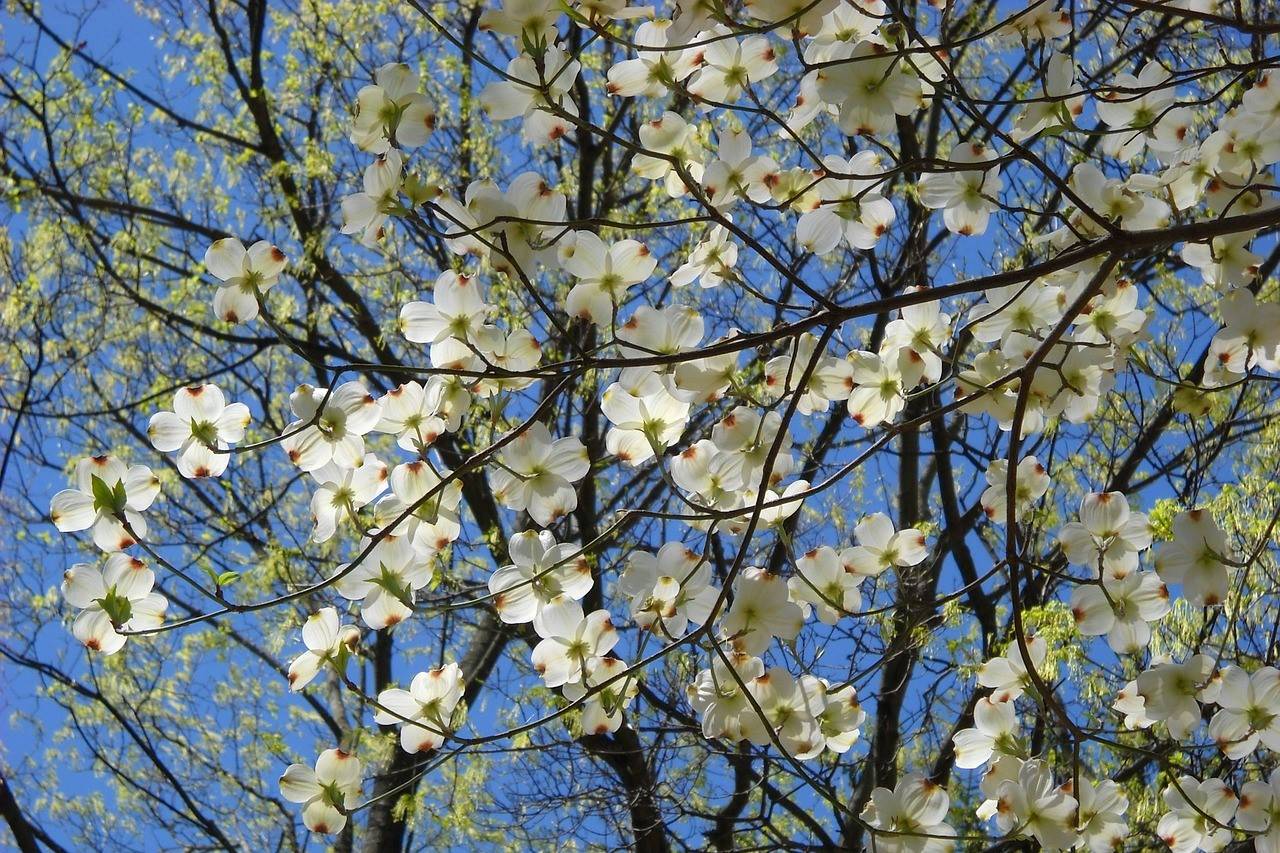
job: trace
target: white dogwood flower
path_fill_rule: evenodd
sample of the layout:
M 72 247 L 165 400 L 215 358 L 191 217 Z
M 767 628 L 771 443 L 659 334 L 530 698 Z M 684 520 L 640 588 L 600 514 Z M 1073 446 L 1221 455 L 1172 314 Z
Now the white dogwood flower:
M 71 478 L 72 487 L 54 494 L 50 506 L 50 519 L 60 532 L 76 532 L 91 528 L 95 545 L 107 552 L 119 551 L 136 544 L 136 537 L 146 536 L 147 526 L 141 513 L 151 506 L 160 491 L 160 481 L 148 467 L 142 465 L 128 466 L 114 456 L 96 456 L 80 459 Z M 125 531 L 125 521 L 133 532 Z
M 623 718 L 623 712 L 639 692 L 639 682 L 635 676 L 624 676 L 628 665 L 618 658 L 597 656 L 588 659 L 584 667 L 582 681 L 565 684 L 562 692 L 571 702 L 587 696 L 582 708 L 581 726 L 584 733 L 599 735 L 614 733 L 620 728 Z M 587 690 L 592 690 L 591 695 L 586 696 Z
M 1059 530 L 1058 539 L 1066 556 L 1072 563 L 1094 569 L 1113 579 L 1120 579 L 1137 568 L 1140 552 L 1150 547 L 1152 539 L 1150 524 L 1146 515 L 1132 512 L 1122 492 L 1088 493 L 1082 501 L 1079 513 L 1080 521 L 1067 523 Z
M 394 725 L 400 728 L 400 744 L 404 751 L 415 754 L 440 748 L 454 728 L 455 712 L 462 700 L 464 688 L 463 673 L 455 662 L 440 667 L 417 673 L 411 681 L 409 689 L 391 688 L 381 691 L 378 695 L 375 721 L 381 725 Z
M 532 424 L 505 446 L 499 455 L 500 467 L 491 470 L 490 479 L 496 499 L 505 506 L 516 511 L 526 510 L 540 526 L 548 526 L 577 507 L 577 494 L 572 484 L 582 479 L 590 469 L 590 461 L 585 447 L 578 438 L 571 436 L 553 440 L 547 427 L 540 422 Z
M 112 553 L 106 559 L 105 570 L 84 562 L 74 565 L 64 573 L 61 589 L 64 600 L 82 610 L 74 622 L 72 630 L 75 637 L 89 649 L 107 655 L 115 654 L 125 645 L 127 637 L 121 633 L 156 629 L 162 624 L 168 601 L 160 594 L 152 591 L 155 579 L 152 571 L 141 561 L 122 553 Z
M 1047 493 L 1050 483 L 1049 475 L 1034 455 L 1022 458 L 1017 467 L 1017 485 L 1014 506 L 1019 511 L 1024 511 Z M 1007 500 L 1007 482 L 1008 462 L 1004 459 L 995 459 L 988 466 L 985 477 L 989 487 L 981 494 L 980 502 L 985 514 L 994 524 L 1006 524 Z
M 225 471 L 231 456 L 223 451 L 242 439 L 251 414 L 244 403 L 227 404 L 221 390 L 210 384 L 182 388 L 174 395 L 174 412 L 157 412 L 149 421 L 147 432 L 153 446 L 161 452 L 178 452 L 177 467 L 182 476 L 190 478 L 217 477 Z
M 984 663 L 979 672 L 978 681 L 983 686 L 993 689 L 992 701 L 1012 701 L 1021 696 L 1026 689 L 1033 686 L 1026 658 L 1030 658 L 1031 670 L 1039 673 L 1047 656 L 1047 644 L 1043 637 L 1029 635 L 1025 640 L 1027 655 L 1022 654 L 1020 646 L 1016 643 L 1011 644 L 1005 655 L 992 658 Z
M 940 853 L 952 849 L 954 830 L 945 820 L 951 804 L 945 788 L 918 774 L 912 773 L 902 777 L 893 790 L 879 786 L 872 791 L 870 800 L 862 813 L 862 818 L 870 825 L 874 840 L 874 849 L 886 853 Z
M 644 551 L 636 551 L 629 555 L 626 568 L 618 578 L 617 592 L 631 600 L 630 613 L 641 628 L 658 630 L 667 637 L 681 637 L 690 623 L 701 625 L 705 623 L 721 590 L 711 584 L 711 567 L 709 562 L 680 542 L 667 542 L 655 554 Z
M 597 325 L 609 324 L 618 305 L 622 304 L 627 289 L 647 279 L 656 268 L 657 260 L 641 242 L 628 239 L 607 245 L 594 232 L 580 231 L 559 243 L 558 254 L 563 268 L 579 280 L 569 292 L 565 307 L 570 316 L 584 318 Z
M 1183 594 L 1191 604 L 1198 607 L 1218 605 L 1225 601 L 1228 591 L 1230 570 L 1226 562 L 1234 558 L 1225 534 L 1206 509 L 1193 509 L 1181 513 L 1173 519 L 1173 541 L 1161 544 L 1155 551 L 1155 568 L 1164 581 L 1181 585 Z
M 379 406 L 375 399 L 358 380 L 344 383 L 331 391 L 306 384 L 300 385 L 290 396 L 291 409 L 296 419 L 286 426 L 281 444 L 292 462 L 302 471 L 312 472 L 332 461 L 341 467 L 356 467 L 363 461 L 365 454 L 363 436 L 373 430 L 380 418 Z
M 1134 571 L 1115 579 L 1104 574 L 1096 584 L 1077 586 L 1072 595 L 1070 605 L 1077 629 L 1085 636 L 1107 635 L 1109 645 L 1116 652 L 1122 654 L 1136 653 L 1146 648 L 1151 638 L 1150 623 L 1161 619 L 1170 609 L 1168 591 L 1155 573 Z
M 339 573 L 344 573 L 335 584 L 338 593 L 349 600 L 361 602 L 361 616 L 367 626 L 376 630 L 386 629 L 403 621 L 413 614 L 417 592 L 428 585 L 435 577 L 432 563 L 418 553 L 404 537 L 387 536 L 376 544 L 354 568 L 345 565 L 339 567 Z
M 846 159 L 831 154 L 823 158 L 823 176 L 816 185 L 817 193 L 811 209 L 803 213 L 796 227 L 796 238 L 801 246 L 820 256 L 832 252 L 842 240 L 852 249 L 867 250 L 874 248 L 897 216 L 892 203 L 880 192 L 885 170 L 878 155 L 874 151 L 863 150 Z
M 514 624 L 533 622 L 537 625 L 540 614 L 549 603 L 562 595 L 574 600 L 581 600 L 593 585 L 590 566 L 577 543 L 557 543 L 550 531 L 530 531 L 515 533 L 509 540 L 508 551 L 512 563 L 495 570 L 488 583 L 494 606 L 503 622 Z
M 259 313 L 259 297 L 276 284 L 286 262 L 286 256 L 277 248 L 266 240 L 257 241 L 246 249 L 239 239 L 229 237 L 216 241 L 208 247 L 204 256 L 204 265 L 211 275 L 223 282 L 214 297 L 213 305 L 215 316 L 229 323 L 248 323 Z
M 363 150 L 378 154 L 384 153 L 393 145 L 404 148 L 414 148 L 425 144 L 437 123 L 436 111 L 430 100 L 418 91 L 419 76 L 403 63 L 387 63 L 379 68 L 375 75 L 375 84 L 364 86 L 357 94 L 356 111 L 350 136 L 351 142 Z
M 324 542 L 331 538 L 341 523 L 356 523 L 356 510 L 370 503 L 387 488 L 388 473 L 386 465 L 370 452 L 357 467 L 341 467 L 332 461 L 310 473 L 318 484 L 310 504 L 314 527 L 311 541 Z
M 606 435 L 606 448 L 613 454 L 632 466 L 638 466 L 653 458 L 655 450 L 660 451 L 677 441 L 683 432 L 691 405 L 674 393 L 670 380 L 651 373 L 640 377 L 638 383 L 629 387 L 620 382 L 615 382 L 606 389 L 601 400 L 601 409 L 612 426 Z
M 1210 778 L 1200 781 L 1189 775 L 1183 775 L 1164 789 L 1162 798 L 1169 811 L 1160 818 L 1155 832 L 1173 853 L 1191 853 L 1196 850 L 1215 851 L 1222 850 L 1234 838 L 1229 825 L 1237 811 L 1238 797 L 1220 778 Z
M 957 767 L 968 769 L 984 766 L 997 753 L 1016 755 L 1021 751 L 1017 741 L 1018 723 L 1013 701 L 995 701 L 990 697 L 980 698 L 974 708 L 974 726 L 958 731 L 953 737 Z
M 1220 708 L 1210 721 L 1209 734 L 1228 758 L 1235 760 L 1244 758 L 1261 744 L 1273 751 L 1280 751 L 1280 670 L 1270 666 L 1261 667 L 1251 675 L 1236 665 L 1222 669 L 1221 684 L 1216 701 Z
M 748 655 L 758 655 L 765 651 L 775 637 L 788 641 L 795 638 L 803 625 L 804 616 L 800 606 L 789 600 L 787 584 L 777 575 L 760 568 L 749 567 L 742 570 L 734 584 L 734 599 L 720 626 L 721 636 L 732 640 L 735 648 Z
M 991 212 L 998 208 L 998 198 L 1003 186 L 998 167 L 994 162 L 997 156 L 995 151 L 979 142 L 958 144 L 951 152 L 950 161 L 952 165 L 972 165 L 980 167 L 972 170 L 954 170 L 942 172 L 929 172 L 922 176 L 919 185 L 921 203 L 927 208 L 943 210 L 944 223 L 950 232 L 966 236 L 979 235 L 986 231 Z
M 858 587 L 864 576 L 847 570 L 838 553 L 828 546 L 822 546 L 805 554 L 796 561 L 796 573 L 787 581 L 791 599 L 800 604 L 803 614 L 808 617 L 811 609 L 815 610 L 820 621 L 828 625 L 835 625 L 842 616 L 861 609 L 861 597 Z
M 922 532 L 915 528 L 906 528 L 896 532 L 892 522 L 885 513 L 874 513 L 864 518 L 856 527 L 854 535 L 858 544 L 847 552 L 847 558 L 855 571 L 864 576 L 874 577 L 893 567 L 902 568 L 917 565 L 928 556 L 926 538 Z
M 288 681 L 292 692 L 300 691 L 315 678 L 324 664 L 331 661 L 341 671 L 346 656 L 358 644 L 360 637 L 359 629 L 353 625 L 343 625 L 335 608 L 326 607 L 308 617 L 302 628 L 302 638 L 307 650 L 293 660 L 288 669 Z
M 477 278 L 460 274 L 447 269 L 436 280 L 432 292 L 433 302 L 416 301 L 405 304 L 400 315 L 402 331 L 407 339 L 416 343 L 438 344 L 451 337 L 463 341 L 474 341 L 478 332 L 492 308 L 486 304 Z
M 287 801 L 303 805 L 303 821 L 310 831 L 324 834 L 339 834 L 346 825 L 348 811 L 358 805 L 361 788 L 362 763 L 355 755 L 338 749 L 329 749 L 320 754 L 313 769 L 301 764 L 291 764 L 280 778 L 279 784 L 281 793 Z
M 535 626 L 542 639 L 533 650 L 532 659 L 534 667 L 548 687 L 556 687 L 581 681 L 588 661 L 607 654 L 618 643 L 618 635 L 607 610 L 601 609 L 584 616 L 581 604 L 561 594 L 544 607 Z

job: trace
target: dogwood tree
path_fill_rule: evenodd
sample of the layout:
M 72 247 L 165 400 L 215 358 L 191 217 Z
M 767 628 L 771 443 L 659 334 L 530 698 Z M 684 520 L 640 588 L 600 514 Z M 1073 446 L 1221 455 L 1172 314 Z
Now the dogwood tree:
M 19 849 L 436 849 L 1275 850 L 1280 842 L 1280 538 L 1280 283 L 1280 6 L 1270 0 L 1035 0 L 1023 6 L 976 0 L 517 0 L 140 3 L 122 16 L 13 0 L 0 76 L 4 265 L 4 612 L 0 634 L 13 739 L 1 756 L 0 810 Z

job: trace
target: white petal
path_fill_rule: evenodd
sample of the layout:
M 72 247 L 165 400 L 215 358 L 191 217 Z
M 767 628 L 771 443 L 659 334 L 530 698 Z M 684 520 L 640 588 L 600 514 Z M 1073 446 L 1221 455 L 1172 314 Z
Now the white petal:
M 192 437 L 189 424 L 173 412 L 163 411 L 153 415 L 148 424 L 147 432 L 154 448 L 161 452 L 170 452 L 178 450 L 186 440 Z
M 86 529 L 93 525 L 96 518 L 93 498 L 82 491 L 68 489 L 57 493 L 51 501 L 50 518 L 60 532 L 73 532 Z
M 213 275 L 219 279 L 225 281 L 244 275 L 247 253 L 241 241 L 235 238 L 224 238 L 213 243 L 206 251 L 204 258 L 205 267 Z

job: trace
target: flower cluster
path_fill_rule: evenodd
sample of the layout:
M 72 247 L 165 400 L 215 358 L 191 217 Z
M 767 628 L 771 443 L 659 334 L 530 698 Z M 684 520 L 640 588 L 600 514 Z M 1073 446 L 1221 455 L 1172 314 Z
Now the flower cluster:
M 547 708 L 527 729 L 561 718 L 588 748 L 611 743 L 644 712 L 679 708 L 684 729 L 790 766 L 831 771 L 871 727 L 858 690 L 882 713 L 947 714 L 943 756 L 926 776 L 894 727 L 876 731 L 889 745 L 846 817 L 882 851 L 950 851 L 964 826 L 1046 850 L 1117 850 L 1146 818 L 1173 851 L 1217 850 L 1246 837 L 1260 850 L 1280 850 L 1280 771 L 1258 757 L 1280 751 L 1280 679 L 1275 650 L 1192 639 L 1181 612 L 1242 621 L 1238 590 L 1259 558 L 1200 490 L 1226 467 L 1212 450 L 1157 508 L 1138 485 L 1175 475 L 1199 450 L 1166 454 L 1155 434 L 1129 462 L 1096 475 L 1096 454 L 1061 452 L 1058 441 L 1077 430 L 1101 447 L 1132 442 L 1107 420 L 1145 381 L 1172 387 L 1156 418 L 1199 417 L 1259 373 L 1280 374 L 1280 311 L 1260 246 L 1275 227 L 1272 169 L 1280 160 L 1280 72 L 1249 64 L 1222 119 L 1207 123 L 1161 56 L 1117 72 L 1083 67 L 1071 11 L 1038 1 L 981 35 L 1023 45 L 1038 80 L 1008 111 L 951 108 L 974 74 L 958 51 L 882 0 L 679 2 L 659 11 L 618 0 L 510 0 L 471 21 L 507 53 L 477 64 L 476 107 L 509 137 L 484 167 L 445 177 L 431 158 L 454 105 L 407 63 L 384 64 L 358 93 L 346 133 L 363 179 L 339 204 L 346 247 L 397 269 L 392 319 L 356 317 L 380 361 L 334 359 L 322 346 L 307 350 L 281 291 L 315 285 L 324 249 L 301 240 L 292 262 L 269 240 L 216 239 L 203 255 L 218 329 L 251 327 L 307 354 L 286 404 L 244 387 L 235 403 L 213 383 L 183 387 L 145 426 L 152 447 L 194 495 L 235 494 L 249 453 L 305 485 L 310 522 L 296 544 L 298 573 L 265 601 L 233 598 L 228 577 L 207 586 L 146 537 L 162 477 L 109 455 L 82 459 L 49 510 L 58 531 L 90 531 L 104 564 L 75 563 L 62 579 L 73 635 L 93 652 L 118 653 L 130 636 L 164 631 L 168 584 L 192 583 L 225 614 L 293 605 L 303 647 L 284 671 L 291 692 L 326 686 L 356 695 L 387 743 L 413 755 L 478 743 L 467 715 L 501 645 L 478 674 L 440 656 L 401 673 L 375 664 L 376 690 L 348 671 L 366 652 L 466 608 L 525 651 L 503 658 Z M 340 833 L 362 803 L 361 722 L 352 714 L 352 732 L 310 766 L 290 764 L 279 786 L 313 832 Z M 1190 374 L 1161 375 L 1150 328 L 1185 306 L 1135 278 L 1142 251 L 1176 246 L 1213 316 Z M 1079 748 L 1137 751 L 1161 767 L 1160 817 L 1130 806 L 1131 790 L 1081 761 Z M 922 660 L 940 689 L 969 690 L 970 699 L 918 709 L 912 673 Z M 927 263 L 941 245 L 958 246 L 955 270 L 988 263 L 991 275 L 943 280 Z M 900 462 L 852 489 L 847 477 L 882 449 Z M 1032 150 L 1096 124 L 1051 167 Z M 978 800 L 952 808 L 951 767 L 970 772 Z M 1072 716 L 1101 695 L 1117 715 L 1110 729 Z M 986 256 L 976 247 L 996 233 L 1016 235 L 1019 254 Z M 1217 3 L 1159 3 L 1216 26 Z M 1206 444 L 1269 420 L 1232 415 Z M 400 260 L 425 245 L 430 274 L 406 275 Z M 1028 208 L 1025 184 L 1052 186 L 1052 206 Z M 647 689 L 658 659 L 676 689 Z M 1146 481 L 1135 473 L 1156 453 L 1167 462 Z M 571 158 L 586 164 L 580 186 L 566 178 Z M 653 221 L 617 213 L 625 197 Z M 883 659 L 861 672 L 866 649 Z M 883 668 L 880 694 L 865 686 Z

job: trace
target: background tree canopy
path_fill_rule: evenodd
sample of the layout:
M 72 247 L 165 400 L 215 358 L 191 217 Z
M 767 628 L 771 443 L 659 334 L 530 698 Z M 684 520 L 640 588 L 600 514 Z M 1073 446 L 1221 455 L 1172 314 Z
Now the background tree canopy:
M 1111 0 L 916 4 L 884 0 L 590 0 L 7 3 L 0 38 L 0 360 L 4 750 L 0 754 L 0 813 L 18 849 L 588 849 L 1157 850 L 1280 849 L 1280 623 L 1278 605 L 1280 298 L 1274 167 L 1280 152 L 1280 6 L 1269 0 Z

